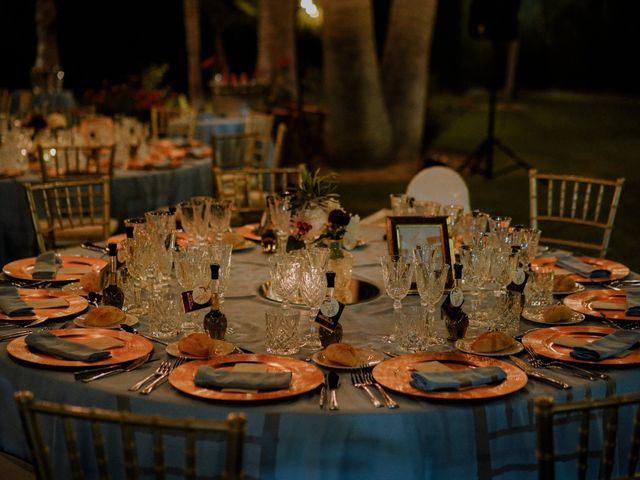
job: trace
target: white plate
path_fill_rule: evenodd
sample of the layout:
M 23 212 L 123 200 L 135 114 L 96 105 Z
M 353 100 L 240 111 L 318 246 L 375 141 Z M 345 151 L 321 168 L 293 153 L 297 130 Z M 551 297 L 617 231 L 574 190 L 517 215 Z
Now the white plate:
M 522 313 L 522 317 L 527 320 L 536 323 L 548 326 L 570 325 L 579 323 L 585 320 L 585 315 L 576 311 L 572 311 L 572 316 L 571 320 L 555 322 L 544 322 L 542 315 L 543 309 L 539 309 L 533 310 L 524 308 Z
M 98 327 L 91 325 L 89 325 L 84 322 L 85 318 L 85 315 L 81 315 L 83 316 L 76 317 L 73 321 L 76 326 L 84 328 L 97 328 L 116 329 L 120 328 L 120 323 L 110 326 L 102 327 Z M 121 323 L 130 326 L 136 325 L 138 322 L 138 317 L 130 314 L 126 314 L 125 320 Z
M 215 344 L 215 352 L 214 356 L 227 355 L 231 353 L 235 350 L 236 346 L 232 343 L 220 340 L 214 340 Z M 168 354 L 174 357 L 178 357 L 182 356 L 188 359 L 206 359 L 211 357 L 203 357 L 191 355 L 187 355 L 181 352 L 178 347 L 178 342 L 174 342 L 167 345 L 166 350 Z
M 512 347 L 497 352 L 483 353 L 477 352 L 471 348 L 471 344 L 476 340 L 475 336 L 474 338 L 466 338 L 460 339 L 455 342 L 455 347 L 459 350 L 465 353 L 476 355 L 491 357 L 497 357 L 517 354 L 522 351 L 524 347 L 520 342 L 516 342 Z
M 575 286 L 572 290 L 564 291 L 553 292 L 553 295 L 560 296 L 568 295 L 571 294 L 579 292 L 585 290 L 586 287 L 582 284 L 578 283 L 577 282 Z
M 324 350 L 319 351 L 314 353 L 311 358 L 317 364 L 328 368 L 350 370 L 358 368 L 362 365 L 367 366 L 373 366 L 383 361 L 385 357 L 383 353 L 366 348 L 360 348 L 354 347 L 357 356 L 360 360 L 360 364 L 354 367 L 337 364 L 325 358 L 324 354 Z

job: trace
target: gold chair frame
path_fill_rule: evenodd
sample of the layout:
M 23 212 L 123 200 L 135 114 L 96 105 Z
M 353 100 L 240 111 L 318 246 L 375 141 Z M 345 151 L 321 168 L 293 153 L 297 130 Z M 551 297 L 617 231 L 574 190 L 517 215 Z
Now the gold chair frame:
M 257 134 L 242 132 L 244 133 L 224 134 L 215 134 L 211 135 L 212 160 L 213 165 L 222 169 L 238 169 L 254 167 L 254 154 L 256 146 Z
M 28 183 L 24 185 L 40 252 L 65 246 L 60 243 L 60 237 L 64 237 L 64 231 L 71 232 L 75 229 L 96 230 L 101 238 L 91 238 L 93 240 L 106 240 L 111 232 L 110 223 L 110 178 L 106 177 L 81 180 L 74 180 L 35 184 Z M 79 243 L 90 238 L 81 238 Z
M 185 109 L 162 107 L 151 107 L 150 115 L 151 117 L 151 133 L 153 138 L 160 138 L 161 136 L 182 135 L 189 139 L 193 139 L 195 135 L 196 119 L 197 112 L 190 108 Z M 186 118 L 186 129 L 179 128 L 171 125 L 171 121 L 180 118 Z
M 62 179 L 76 179 L 90 177 L 113 176 L 115 153 L 115 145 L 65 146 L 52 145 L 46 146 L 38 145 L 38 157 L 40 165 L 42 181 L 47 182 Z
M 277 168 L 281 166 L 282 160 L 282 153 L 284 145 L 286 133 L 287 133 L 287 126 L 284 122 L 278 123 L 276 134 L 276 138 L 274 146 L 273 155 L 272 167 Z
M 602 410 L 602 450 L 600 458 L 599 479 L 610 479 L 613 471 L 617 437 L 618 412 L 621 406 L 636 405 L 636 409 L 631 437 L 629 441 L 630 448 L 627 465 L 627 474 L 624 478 L 640 478 L 640 474 L 636 472 L 640 447 L 640 394 L 630 394 L 597 400 L 588 400 L 556 404 L 551 397 L 540 397 L 535 399 L 535 408 L 537 439 L 536 455 L 538 462 L 538 479 L 543 480 L 554 480 L 555 476 L 554 418 L 559 414 L 580 413 L 579 441 L 577 448 L 578 457 L 577 464 L 577 478 L 582 479 L 586 478 L 589 453 L 589 444 L 590 424 L 594 411 Z
M 185 435 L 185 466 L 182 475 L 188 479 L 196 479 L 196 445 L 198 437 L 215 434 L 226 437 L 226 458 L 222 478 L 226 480 L 238 480 L 244 478 L 242 466 L 246 419 L 242 414 L 232 413 L 223 421 L 136 414 L 121 410 L 117 411 L 97 408 L 92 408 L 35 400 L 32 391 L 18 391 L 15 396 L 38 478 L 42 480 L 48 480 L 57 478 L 52 468 L 48 447 L 44 440 L 37 416 L 48 415 L 61 418 L 68 460 L 74 480 L 84 478 L 75 432 L 73 426 L 72 419 L 90 422 L 96 464 L 101 478 L 109 478 L 109 465 L 105 444 L 105 437 L 100 424 L 115 424 L 121 428 L 122 448 L 126 478 L 138 478 L 138 458 L 136 453 L 135 432 L 142 429 L 151 430 L 153 437 L 153 465 L 156 478 L 164 478 L 165 470 L 165 462 L 163 432 L 177 432 Z
M 249 111 L 246 118 L 245 125 L 245 133 L 252 133 L 256 135 L 256 144 L 254 148 L 254 155 L 257 161 L 252 162 L 256 168 L 265 168 L 271 146 L 272 133 L 275 115 L 254 111 Z M 275 162 L 272 166 L 276 167 Z
M 595 250 L 599 257 L 605 257 L 608 248 L 622 189 L 625 180 L 623 177 L 612 180 L 572 175 L 542 174 L 535 170 L 529 170 L 530 223 L 533 228 L 539 228 L 539 222 L 551 224 L 568 224 L 602 231 L 602 236 L 599 243 L 552 237 L 545 235 L 544 227 L 540 243 L 549 243 L 579 249 Z

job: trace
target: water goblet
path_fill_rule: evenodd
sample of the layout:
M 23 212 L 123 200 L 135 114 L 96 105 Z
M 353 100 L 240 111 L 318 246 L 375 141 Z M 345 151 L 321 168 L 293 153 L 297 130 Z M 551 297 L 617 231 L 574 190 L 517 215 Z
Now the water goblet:
M 326 285 L 325 270 L 314 266 L 308 261 L 302 268 L 300 282 L 300 293 L 305 305 L 309 308 L 308 317 L 308 327 L 302 339 L 304 345 L 310 348 L 319 349 L 322 347 L 315 322 L 315 318 L 319 310 L 321 304 L 326 295 Z
M 277 295 L 282 301 L 282 309 L 288 309 L 290 301 L 298 291 L 300 279 L 301 259 L 297 256 L 279 254 L 269 259 L 271 281 L 272 287 Z
M 449 264 L 442 265 L 438 268 L 428 264 L 416 261 L 415 266 L 416 280 L 421 306 L 425 308 L 427 312 L 426 324 L 428 333 L 426 338 L 427 344 L 444 344 L 444 338 L 438 338 L 435 334 L 435 316 L 436 306 L 441 299 L 443 294 L 449 270 Z
M 210 271 L 205 250 L 196 246 L 190 246 L 174 252 L 174 259 L 176 279 L 184 291 L 193 290 L 195 287 L 208 285 L 210 278 Z M 198 327 L 193 319 L 199 314 L 196 312 L 187 312 L 184 316 L 184 320 L 179 327 L 186 334 L 198 330 Z
M 291 212 L 289 208 L 289 201 L 288 197 L 281 195 L 271 195 L 267 197 L 267 204 L 277 236 L 277 251 L 282 254 L 286 254 L 286 244 L 290 229 L 291 216 Z
M 380 258 L 386 294 L 393 300 L 393 308 L 398 309 L 402 307 L 402 301 L 409 291 L 413 274 L 413 264 L 405 259 L 403 256 L 395 255 L 388 255 Z
M 208 225 L 213 234 L 213 240 L 218 243 L 222 243 L 224 233 L 230 230 L 230 226 L 233 204 L 233 200 L 213 200 L 207 204 L 208 214 Z
M 204 203 L 184 202 L 178 203 L 178 209 L 183 229 L 188 236 L 189 243 L 194 244 L 199 244 L 203 239 L 203 219 Z

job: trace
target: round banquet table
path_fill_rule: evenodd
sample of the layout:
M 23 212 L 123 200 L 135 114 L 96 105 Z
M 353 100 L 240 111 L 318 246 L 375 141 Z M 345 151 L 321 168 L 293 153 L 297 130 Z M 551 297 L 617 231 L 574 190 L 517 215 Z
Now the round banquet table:
M 120 220 L 143 215 L 147 211 L 163 206 L 175 204 L 196 195 L 213 195 L 213 184 L 210 158 L 205 159 L 187 160 L 180 168 L 161 170 L 115 170 L 111 185 L 111 217 Z M 19 177 L 0 179 L 0 261 L 3 265 L 13 260 L 34 255 L 38 252 L 36 239 L 23 186 L 27 182 L 40 182 L 40 177 L 35 174 L 27 174 Z
M 0 450 L 24 458 L 28 456 L 12 395 L 18 389 L 30 389 L 40 399 L 163 415 L 221 419 L 231 412 L 242 411 L 248 418 L 244 468 L 251 478 L 272 479 L 437 479 L 448 478 L 471 479 L 536 479 L 535 438 L 533 399 L 540 395 L 548 395 L 561 402 L 640 391 L 640 380 L 635 367 L 606 369 L 610 379 L 594 381 L 561 375 L 574 388 L 561 391 L 533 380 L 521 390 L 505 397 L 476 401 L 437 401 L 390 392 L 400 405 L 400 409 L 373 408 L 363 393 L 352 386 L 348 373 L 340 370 L 339 411 L 318 409 L 318 391 L 284 399 L 257 403 L 210 401 L 182 394 L 167 383 L 146 397 L 126 389 L 154 369 L 158 361 L 167 357 L 164 347 L 155 343 L 156 362 L 137 370 L 89 383 L 74 382 L 73 374 L 59 369 L 38 367 L 10 359 L 2 342 L 0 349 L 0 398 L 3 413 L 0 423 Z M 230 284 L 223 308 L 235 332 L 226 339 L 257 353 L 264 353 L 264 310 L 275 304 L 257 294 L 259 286 L 269 278 L 265 255 L 257 248 L 233 253 Z M 394 350 L 393 346 L 383 342 L 382 337 L 393 329 L 392 301 L 383 294 L 373 300 L 347 307 L 343 315 L 344 341 L 380 350 Z M 382 287 L 380 268 L 377 260 L 387 249 L 382 229 L 366 227 L 361 232 L 367 246 L 354 252 L 354 275 Z M 574 463 L 567 461 L 557 468 L 559 479 L 575 474 Z M 576 442 L 571 439 L 557 447 L 562 451 L 571 452 Z M 62 447 L 56 442 L 53 458 L 58 460 Z M 417 297 L 407 297 L 404 305 L 417 304 Z M 310 354 L 303 350 L 296 357 L 305 358 Z M 146 321 L 143 317 L 139 328 L 144 331 Z M 571 429 L 576 424 L 566 424 L 562 428 Z M 523 321 L 522 330 L 532 326 Z M 57 433 L 60 425 L 50 425 Z M 622 428 L 631 428 L 629 421 Z

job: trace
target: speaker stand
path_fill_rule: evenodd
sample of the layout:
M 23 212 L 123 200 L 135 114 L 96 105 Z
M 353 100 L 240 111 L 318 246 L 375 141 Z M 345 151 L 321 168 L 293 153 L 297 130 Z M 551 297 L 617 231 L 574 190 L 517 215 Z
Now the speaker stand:
M 487 136 L 480 143 L 465 159 L 460 170 L 470 169 L 472 173 L 482 173 L 487 179 L 494 178 L 493 166 L 494 162 L 494 148 L 503 152 L 513 164 L 506 167 L 495 173 L 495 177 L 505 174 L 518 168 L 530 169 L 531 165 L 518 156 L 511 148 L 506 145 L 495 136 L 495 124 L 497 93 L 497 46 L 495 41 L 493 45 L 491 81 L 489 87 L 489 99 Z

